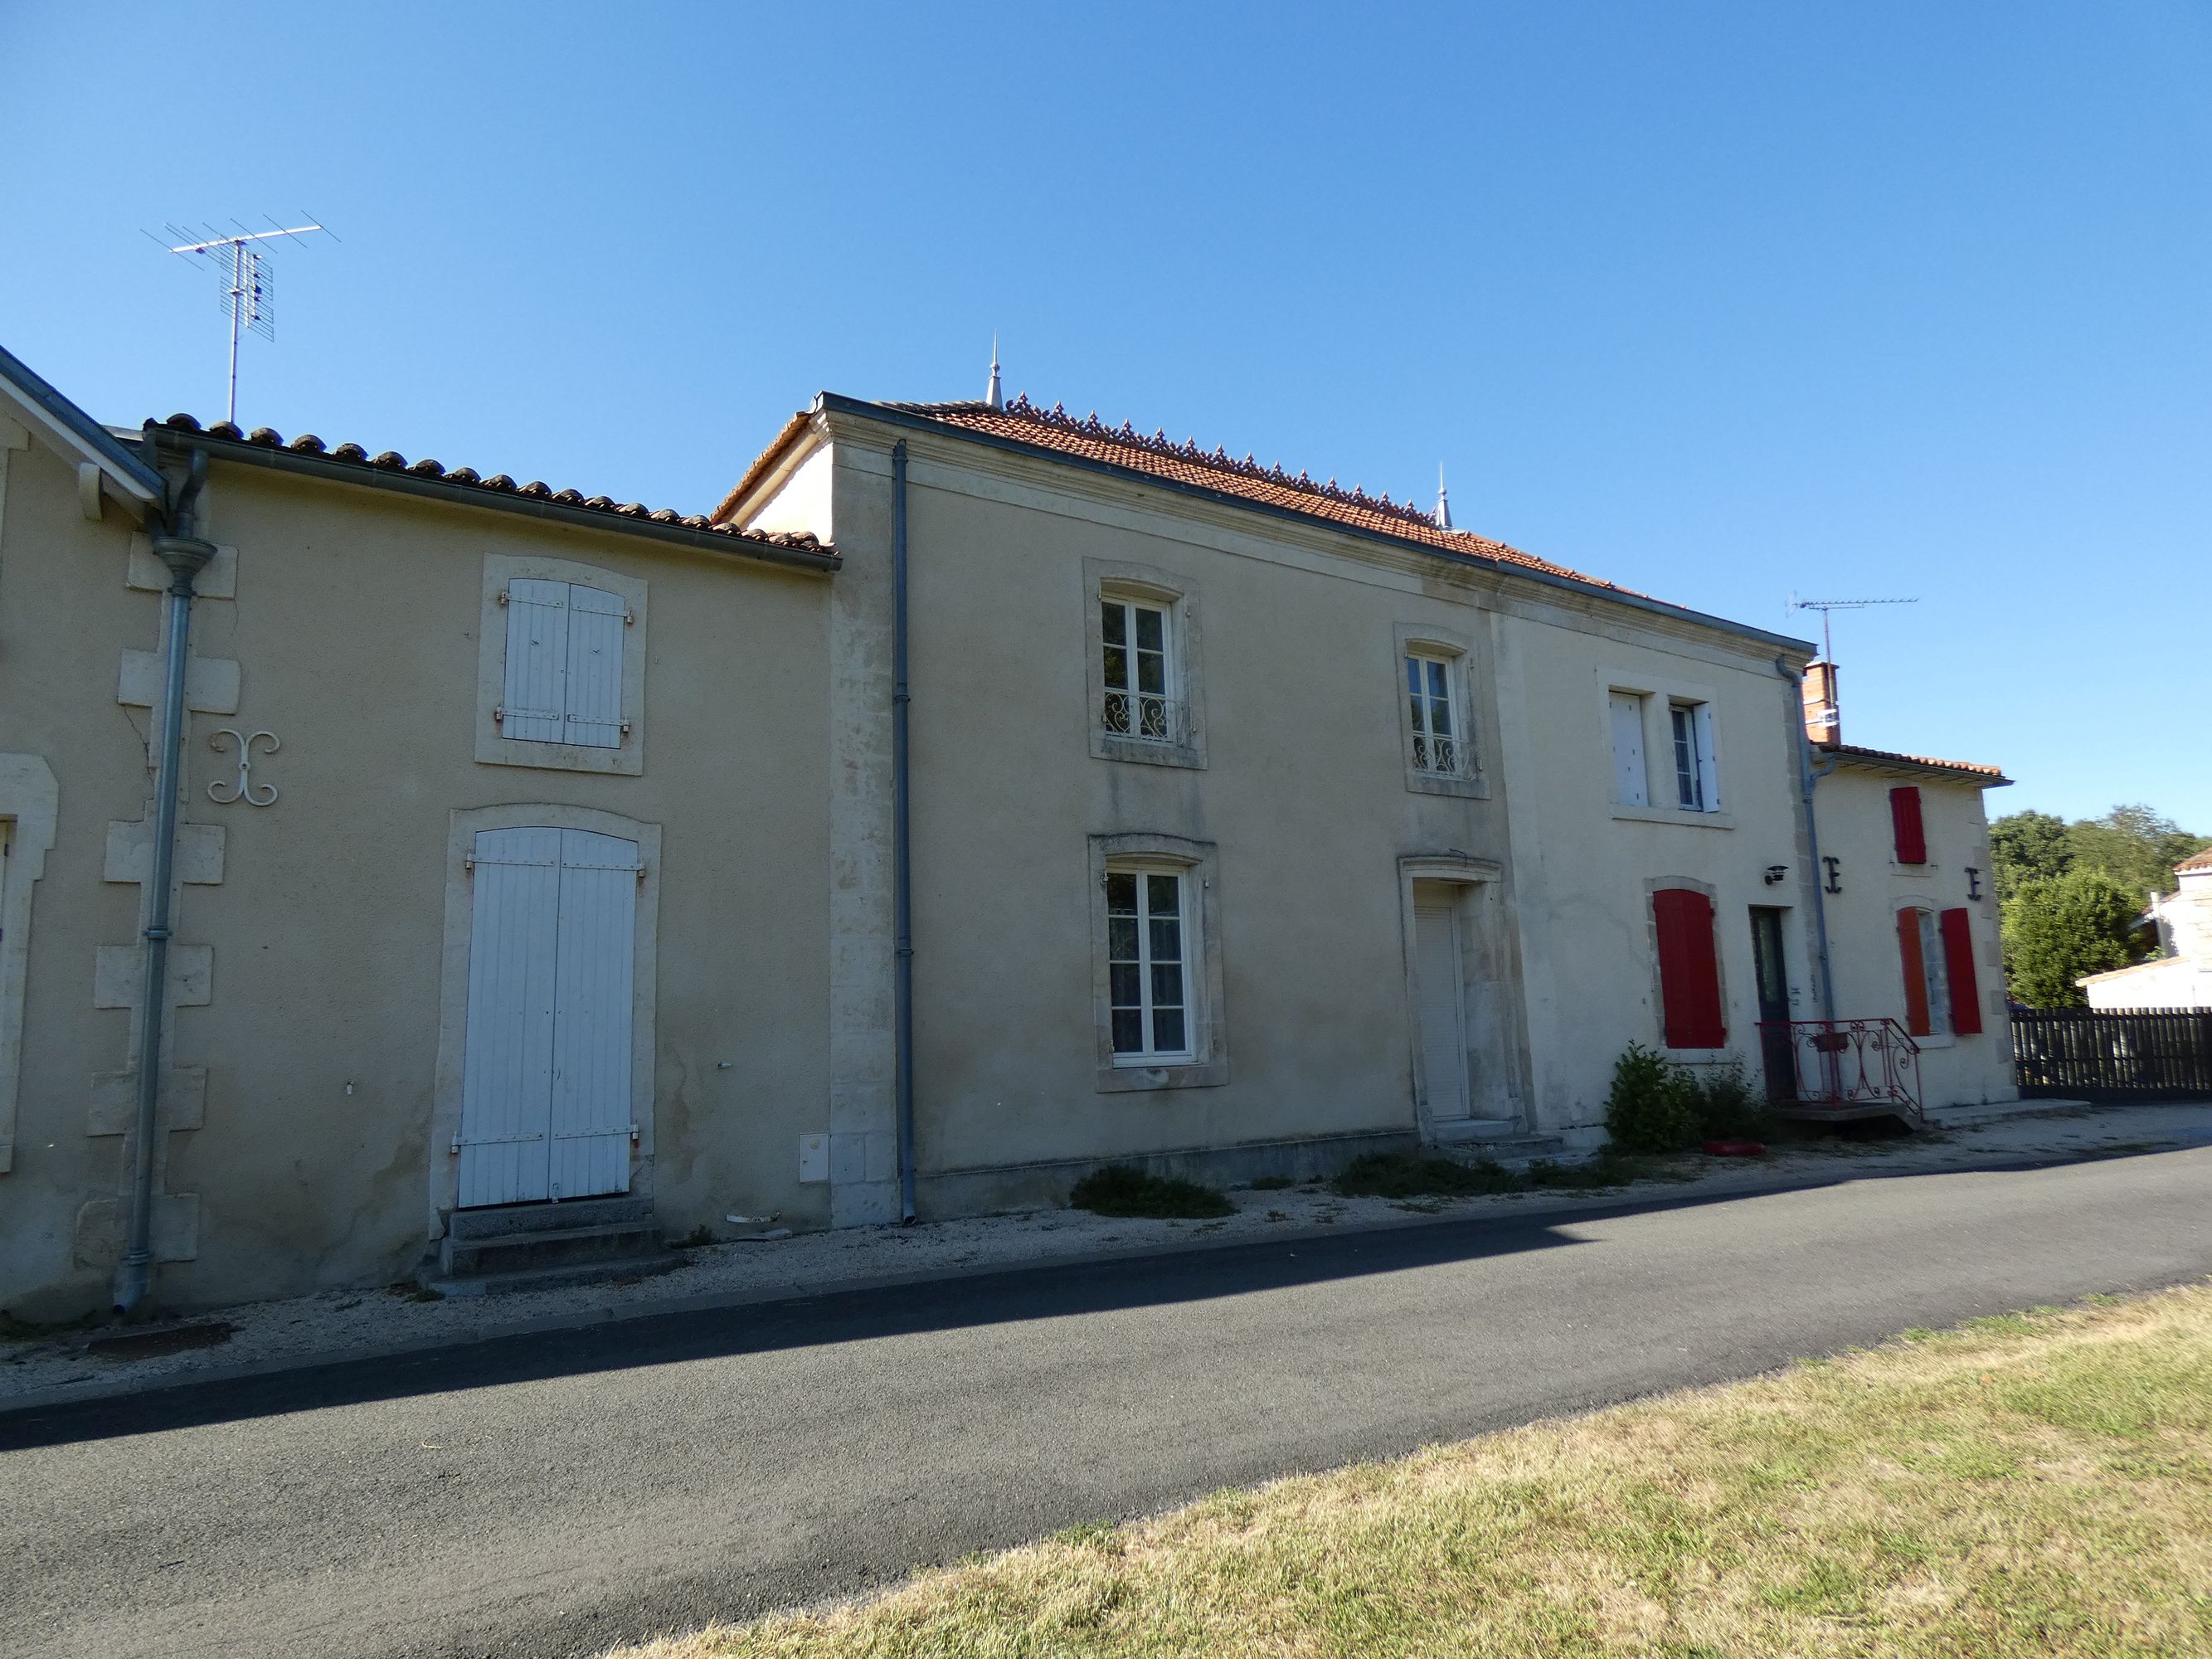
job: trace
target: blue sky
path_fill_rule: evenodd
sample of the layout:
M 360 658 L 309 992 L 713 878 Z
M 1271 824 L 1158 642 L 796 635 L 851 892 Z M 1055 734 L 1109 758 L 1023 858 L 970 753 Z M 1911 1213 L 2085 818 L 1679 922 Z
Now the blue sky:
M 258 8 L 242 32 L 193 7 L 0 4 L 1 340 L 104 420 L 221 411 L 227 338 L 211 280 L 146 240 L 166 223 L 318 214 L 344 240 L 276 252 L 276 343 L 245 344 L 240 420 L 695 511 L 713 503 L 785 417 L 820 388 L 890 398 L 979 396 L 996 328 L 1012 390 L 1425 501 L 1443 462 L 1458 523 L 1662 597 L 1786 632 L 1785 597 L 1917 596 L 1918 604 L 1841 617 L 1836 642 L 1851 740 L 2003 764 L 2021 783 L 1990 803 L 2082 815 L 2137 799 L 2212 833 L 2203 583 L 2212 483 L 2212 9 L 2189 4 L 1532 4 L 1413 9 L 418 6 Z

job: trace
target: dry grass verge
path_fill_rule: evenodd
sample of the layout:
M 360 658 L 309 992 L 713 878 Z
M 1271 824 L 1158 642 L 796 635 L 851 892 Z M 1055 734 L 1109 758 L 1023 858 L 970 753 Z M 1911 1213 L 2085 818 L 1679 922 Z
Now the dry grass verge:
M 1221 1493 L 1145 1523 L 1084 1528 L 980 1562 L 925 1574 L 874 1601 L 626 1650 L 626 1659 L 1104 1656 L 2091 1656 L 2212 1653 L 2212 1288 L 2194 1286 L 2130 1301 L 1993 1319 L 1751 1381 L 1435 1449 L 1406 1460 Z

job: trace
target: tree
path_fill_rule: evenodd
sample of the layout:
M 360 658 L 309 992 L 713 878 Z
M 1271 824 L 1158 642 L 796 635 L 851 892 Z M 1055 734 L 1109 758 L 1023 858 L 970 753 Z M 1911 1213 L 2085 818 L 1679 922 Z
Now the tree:
M 2083 1006 L 2087 999 L 2075 981 L 2080 977 L 2130 965 L 2136 958 L 2133 927 L 2142 908 L 2142 896 L 2100 869 L 2075 868 L 2060 875 L 2022 881 L 2002 915 L 2007 987 L 2015 1000 L 2036 1008 Z
M 2142 805 L 2118 805 L 2100 818 L 2077 821 L 2065 829 L 2065 842 L 2074 868 L 2100 870 L 2116 879 L 2139 900 L 2150 892 L 2171 892 L 2177 885 L 2174 866 L 2212 842 L 2181 830 L 2176 823 Z
M 2025 811 L 1996 819 L 1990 826 L 1994 891 L 2001 903 L 2008 903 L 2023 882 L 2061 876 L 2071 866 L 2074 859 L 2065 821 L 2052 814 L 2033 811 Z

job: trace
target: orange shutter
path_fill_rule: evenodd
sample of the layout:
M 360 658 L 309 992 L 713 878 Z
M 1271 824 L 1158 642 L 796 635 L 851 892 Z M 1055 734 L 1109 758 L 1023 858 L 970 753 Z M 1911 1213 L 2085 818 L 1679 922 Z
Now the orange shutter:
M 1905 995 L 1907 1030 L 1915 1036 L 1931 1034 L 1925 966 L 1919 929 L 1919 912 L 1903 908 L 1896 913 L 1898 939 Z

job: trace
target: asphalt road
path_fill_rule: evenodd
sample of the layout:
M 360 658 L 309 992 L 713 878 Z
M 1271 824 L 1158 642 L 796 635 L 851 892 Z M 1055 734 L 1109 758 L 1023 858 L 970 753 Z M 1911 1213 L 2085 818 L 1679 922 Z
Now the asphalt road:
M 847 1593 L 927 1564 L 1088 1521 L 1139 1514 L 1203 1492 L 1763 1369 L 1922 1324 L 2212 1274 L 2212 1147 L 2039 1170 L 1910 1176 L 1750 1198 L 1432 1226 L 983 1278 L 628 1324 L 0 1418 L 0 1652 L 44 1655 L 588 1655 L 615 1641 Z

